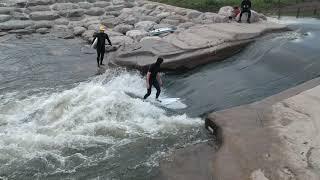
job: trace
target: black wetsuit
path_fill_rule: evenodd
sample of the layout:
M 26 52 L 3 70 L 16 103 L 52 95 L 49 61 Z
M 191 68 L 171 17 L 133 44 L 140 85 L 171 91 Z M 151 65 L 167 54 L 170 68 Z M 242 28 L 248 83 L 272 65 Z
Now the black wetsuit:
M 243 0 L 241 4 L 241 9 L 242 9 L 240 14 L 240 18 L 239 20 L 240 22 L 243 14 L 244 13 L 248 13 L 248 17 L 247 22 L 251 23 L 250 22 L 251 14 L 251 1 L 249 0 Z
M 147 89 L 147 93 L 144 97 L 145 100 L 149 95 L 150 97 L 151 91 L 152 86 L 154 86 L 155 87 L 157 91 L 156 96 L 156 98 L 158 98 L 161 92 L 160 86 L 158 81 L 157 78 L 157 74 L 159 73 L 160 69 L 160 64 L 154 63 L 156 64 L 152 64 L 149 68 L 148 73 L 152 73 L 150 74 L 149 83 L 149 88 Z
M 97 62 L 99 67 L 99 64 L 102 65 L 102 62 L 104 58 L 105 48 L 105 40 L 106 38 L 108 42 L 111 46 L 112 45 L 110 40 L 107 34 L 102 32 L 103 33 L 99 32 L 101 33 L 94 34 L 94 38 L 92 43 L 94 42 L 96 38 L 98 38 L 97 47 L 96 45 L 97 57 Z

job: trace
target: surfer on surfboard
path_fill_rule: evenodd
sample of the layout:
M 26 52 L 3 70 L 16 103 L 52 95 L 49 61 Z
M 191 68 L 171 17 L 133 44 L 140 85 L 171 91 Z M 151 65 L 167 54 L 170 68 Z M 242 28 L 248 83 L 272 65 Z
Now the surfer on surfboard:
M 108 35 L 105 32 L 105 27 L 101 25 L 99 29 L 99 33 L 97 33 L 93 35 L 94 39 L 93 38 L 92 44 L 95 44 L 96 42 L 97 59 L 97 64 L 99 68 L 100 66 L 101 65 L 105 65 L 101 62 L 103 62 L 105 51 L 105 40 L 106 38 L 108 42 L 112 47 L 112 44 L 110 40 Z M 97 40 L 97 42 L 94 41 Z
M 157 91 L 156 96 L 156 101 L 161 102 L 158 98 L 160 94 L 161 90 L 160 86 L 162 86 L 162 81 L 160 77 L 159 70 L 160 72 L 160 66 L 163 62 L 163 58 L 159 57 L 155 63 L 151 65 L 150 66 L 147 75 L 146 79 L 147 87 L 147 92 L 145 96 L 144 95 L 144 99 L 146 99 L 150 96 L 151 92 L 152 85 L 153 86 L 155 87 Z

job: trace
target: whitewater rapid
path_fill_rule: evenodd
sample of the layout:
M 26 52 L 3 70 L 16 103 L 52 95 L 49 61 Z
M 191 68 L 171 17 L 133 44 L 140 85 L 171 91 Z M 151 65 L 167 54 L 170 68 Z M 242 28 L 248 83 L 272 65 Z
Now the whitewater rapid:
M 160 157 L 164 157 L 172 148 L 203 140 L 201 137 L 203 121 L 198 118 L 190 118 L 186 115 L 170 115 L 163 109 L 149 102 L 130 97 L 125 92 L 140 94 L 145 93 L 145 81 L 139 73 L 126 71 L 121 69 L 107 70 L 105 74 L 94 77 L 87 81 L 76 84 L 70 89 L 55 90 L 42 88 L 30 93 L 16 91 L 8 92 L 0 96 L 0 177 L 20 179 L 66 177 L 91 179 L 96 177 L 128 179 L 152 175 L 152 169 L 158 165 Z M 161 97 L 167 97 L 165 89 Z M 151 98 L 155 96 L 153 91 Z

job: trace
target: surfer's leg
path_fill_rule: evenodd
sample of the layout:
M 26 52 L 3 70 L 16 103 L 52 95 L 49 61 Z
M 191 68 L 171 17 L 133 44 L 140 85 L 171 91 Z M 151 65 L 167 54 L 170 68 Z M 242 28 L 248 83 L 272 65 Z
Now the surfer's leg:
M 156 89 L 157 91 L 156 95 L 156 99 L 158 99 L 159 95 L 160 95 L 161 91 L 158 81 L 156 81 L 158 80 L 154 81 L 153 85 Z
M 98 67 L 100 67 L 99 62 L 100 56 L 100 52 L 101 51 L 97 50 L 97 63 Z
M 104 57 L 104 53 L 106 52 L 102 51 L 101 54 L 100 61 L 100 65 L 103 65 L 103 62 L 102 64 Z
M 147 89 L 147 93 L 145 94 L 144 99 L 146 99 L 150 96 L 151 92 L 151 88 L 152 84 L 151 83 L 149 89 Z

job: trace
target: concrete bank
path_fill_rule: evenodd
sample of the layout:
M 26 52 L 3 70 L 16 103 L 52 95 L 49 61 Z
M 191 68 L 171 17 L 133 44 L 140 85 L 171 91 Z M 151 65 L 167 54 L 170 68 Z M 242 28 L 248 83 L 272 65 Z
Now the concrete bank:
M 291 179 L 304 180 L 319 180 L 319 152 L 320 148 L 319 139 L 319 127 L 320 85 L 320 78 L 317 78 L 273 96 L 258 102 L 233 108 L 226 110 L 209 114 L 206 120 L 206 125 L 213 129 L 217 139 L 212 143 L 208 142 L 176 150 L 171 157 L 167 160 L 162 161 L 160 165 L 160 172 L 156 179 L 166 179 L 177 180 L 181 179 L 222 180 L 245 180 L 249 179 L 256 180 L 287 180 Z
M 213 161 L 213 175 L 218 179 L 230 180 L 235 179 L 262 179 L 279 180 L 283 179 L 316 180 L 320 179 L 319 168 L 320 170 L 320 136 L 319 132 L 320 126 L 320 116 L 319 112 L 320 102 L 320 83 L 320 79 L 318 78 L 256 103 L 242 106 L 223 111 L 210 114 L 208 118 L 208 124 L 214 125 L 219 127 L 222 144 Z

